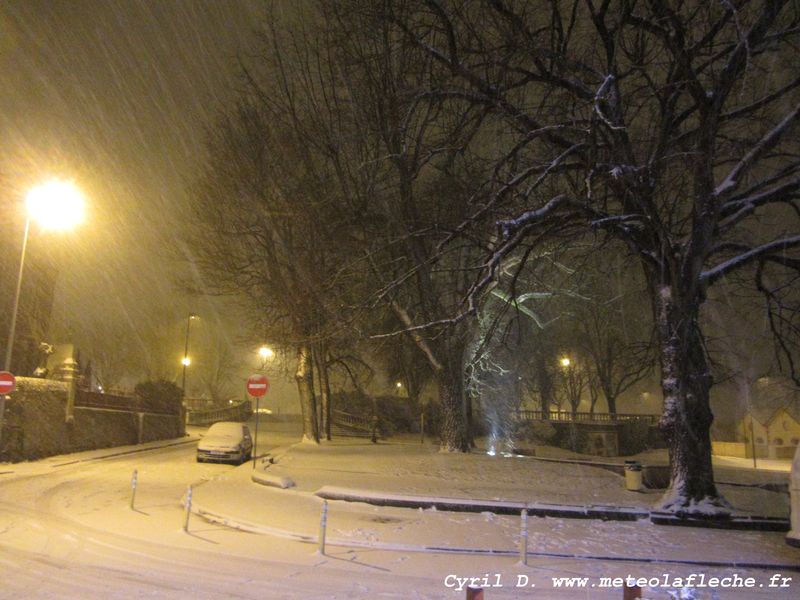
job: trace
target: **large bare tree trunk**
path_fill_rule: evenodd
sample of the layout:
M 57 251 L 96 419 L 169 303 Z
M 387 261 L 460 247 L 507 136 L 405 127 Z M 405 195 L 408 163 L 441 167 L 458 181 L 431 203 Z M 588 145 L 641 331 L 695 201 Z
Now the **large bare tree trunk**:
M 297 358 L 297 368 L 295 374 L 295 379 L 297 383 L 303 420 L 303 439 L 319 443 L 320 440 L 316 409 L 316 401 L 313 386 L 313 373 L 311 352 L 308 346 L 302 345 L 298 347 Z
M 471 447 L 471 437 L 469 429 L 469 418 L 464 389 L 464 344 L 456 340 L 451 341 L 442 345 L 447 349 L 441 354 L 445 357 L 440 369 L 436 371 L 436 379 L 442 412 L 441 433 L 441 450 L 449 452 L 469 452 Z
M 325 344 L 319 344 L 316 348 L 315 354 L 317 370 L 320 387 L 320 393 L 321 437 L 327 440 L 331 440 L 331 398 L 329 376 L 326 355 Z
M 710 407 L 709 394 L 713 379 L 709 369 L 698 319 L 701 300 L 697 298 L 675 298 L 671 288 L 664 286 L 657 291 L 656 310 L 661 368 L 661 380 L 664 402 L 664 409 L 659 425 L 668 445 L 671 471 L 670 486 L 662 501 L 662 508 L 678 514 L 724 514 L 727 504 L 716 489 L 713 475 L 710 432 L 713 417 Z
M 539 388 L 542 418 L 549 421 L 551 408 L 553 403 L 553 384 L 550 372 L 548 371 L 546 359 L 543 353 L 537 352 L 535 359 L 537 386 Z

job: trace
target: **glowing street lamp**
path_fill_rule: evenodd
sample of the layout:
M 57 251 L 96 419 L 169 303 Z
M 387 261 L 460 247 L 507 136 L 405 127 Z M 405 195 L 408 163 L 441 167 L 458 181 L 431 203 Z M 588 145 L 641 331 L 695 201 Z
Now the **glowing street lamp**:
M 271 347 L 264 345 L 258 349 L 258 354 L 261 358 L 262 362 L 261 366 L 261 370 L 265 370 L 266 366 L 266 362 L 274 357 L 275 353 Z
M 10 371 L 18 310 L 28 238 L 31 220 L 37 221 L 44 229 L 61 230 L 66 230 L 78 225 L 84 218 L 84 201 L 82 193 L 73 183 L 56 180 L 52 180 L 30 190 L 26 198 L 26 205 L 27 213 L 22 246 L 15 293 L 5 357 L 4 370 Z
M 563 357 L 560 359 L 560 363 L 563 368 L 568 368 L 571 364 L 571 360 L 567 357 Z

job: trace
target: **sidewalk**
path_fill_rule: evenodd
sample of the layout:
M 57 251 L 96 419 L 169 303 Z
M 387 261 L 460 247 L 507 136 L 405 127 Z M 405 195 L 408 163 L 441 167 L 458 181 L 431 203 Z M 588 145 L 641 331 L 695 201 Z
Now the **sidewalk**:
M 144 452 L 165 447 L 196 443 L 206 428 L 188 426 L 187 435 L 181 438 L 159 440 L 138 444 L 97 449 L 52 456 L 31 461 L 25 461 L 14 463 L 0 462 L 0 477 L 10 479 L 49 472 L 54 468 L 84 462 L 89 462 L 117 456 Z

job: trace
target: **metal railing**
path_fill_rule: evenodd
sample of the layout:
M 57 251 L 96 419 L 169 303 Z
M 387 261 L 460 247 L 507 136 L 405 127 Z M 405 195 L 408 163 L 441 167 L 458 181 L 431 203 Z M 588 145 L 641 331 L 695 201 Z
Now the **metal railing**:
M 647 414 L 619 413 L 614 414 L 610 413 L 601 413 L 558 411 L 524 410 L 517 410 L 517 416 L 518 420 L 529 421 L 540 421 L 547 420 L 555 422 L 609 423 L 616 423 L 630 421 L 642 421 L 652 425 L 656 425 L 661 415 Z
M 153 407 L 139 397 L 133 396 L 123 396 L 94 392 L 90 392 L 83 390 L 78 390 L 76 393 L 75 406 L 79 407 L 105 409 L 132 412 L 145 412 L 155 414 L 176 415 L 179 411 L 165 408 Z
M 332 412 L 332 424 L 334 428 L 339 427 L 341 432 L 342 429 L 349 430 L 349 433 L 358 434 L 375 438 L 378 434 L 377 429 L 378 423 L 376 417 L 358 415 L 335 409 Z
M 221 421 L 243 421 L 249 418 L 252 413 L 252 407 L 249 400 L 245 400 L 237 404 L 233 404 L 225 407 L 205 410 L 189 410 L 187 414 L 187 424 L 192 425 L 209 425 Z

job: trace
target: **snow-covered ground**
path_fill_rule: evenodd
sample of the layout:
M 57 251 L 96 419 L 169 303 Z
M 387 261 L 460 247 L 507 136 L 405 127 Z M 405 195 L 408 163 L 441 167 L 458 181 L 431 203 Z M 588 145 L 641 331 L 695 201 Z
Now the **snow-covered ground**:
M 521 517 L 389 507 L 329 501 L 325 555 L 317 554 L 322 500 L 314 493 L 321 487 L 419 496 L 575 504 L 609 504 L 642 507 L 658 500 L 658 494 L 625 491 L 622 476 L 585 465 L 565 465 L 522 458 L 440 454 L 434 446 L 410 442 L 373 444 L 350 439 L 320 446 L 294 444 L 295 432 L 263 426 L 260 448 L 269 448 L 274 462 L 234 466 L 194 463 L 194 443 L 101 459 L 114 451 L 96 451 L 17 465 L 0 465 L 0 563 L 5 574 L 0 581 L 0 598 L 286 598 L 464 598 L 466 578 L 485 588 L 485 598 L 622 598 L 616 576 L 653 579 L 644 597 L 667 598 L 681 586 L 673 577 L 731 577 L 712 588 L 698 588 L 696 598 L 797 598 L 800 552 L 784 544 L 782 533 L 748 532 L 656 526 L 647 521 L 625 522 L 528 517 L 528 564 L 519 562 Z M 779 514 L 786 511 L 785 495 L 754 488 L 732 487 L 723 491 L 743 510 Z M 187 532 L 182 531 L 185 515 L 181 502 L 192 484 L 193 511 Z M 254 474 L 295 483 L 287 490 L 252 482 Z M 135 510 L 130 509 L 132 469 L 138 474 Z

